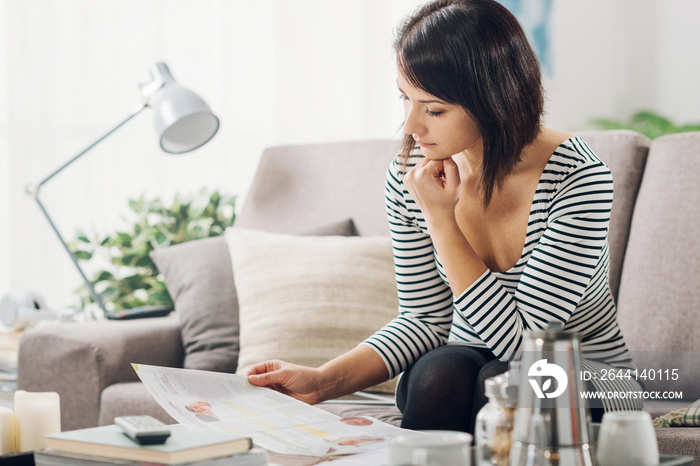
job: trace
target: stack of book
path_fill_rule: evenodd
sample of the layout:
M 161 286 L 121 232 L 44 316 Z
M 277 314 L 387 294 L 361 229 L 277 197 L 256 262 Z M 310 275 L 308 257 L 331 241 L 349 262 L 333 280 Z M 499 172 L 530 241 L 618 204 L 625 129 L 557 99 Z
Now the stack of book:
M 171 426 L 171 435 L 164 445 L 139 445 L 126 436 L 116 424 L 93 428 L 83 429 L 47 435 L 48 448 L 34 452 L 35 466 L 92 465 L 140 465 L 157 466 L 161 465 L 252 466 L 263 466 L 268 464 L 268 456 L 264 450 L 253 448 L 251 438 L 209 431 L 191 431 L 179 425 Z

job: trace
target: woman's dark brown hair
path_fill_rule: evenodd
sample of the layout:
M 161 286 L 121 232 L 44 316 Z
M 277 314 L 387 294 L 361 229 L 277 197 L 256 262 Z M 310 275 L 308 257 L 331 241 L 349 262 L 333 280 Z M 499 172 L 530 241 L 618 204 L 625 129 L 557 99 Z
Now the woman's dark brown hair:
M 425 5 L 405 21 L 399 31 L 395 47 L 399 69 L 412 85 L 448 103 L 460 105 L 474 118 L 481 133 L 483 144 L 483 161 L 478 185 L 484 197 L 484 209 L 490 202 L 495 189 L 500 189 L 505 178 L 520 160 L 523 148 L 535 140 L 540 130 L 544 99 L 539 62 L 516 18 L 504 7 L 493 0 L 438 0 Z M 405 135 L 402 152 L 405 160 L 416 145 L 412 135 Z

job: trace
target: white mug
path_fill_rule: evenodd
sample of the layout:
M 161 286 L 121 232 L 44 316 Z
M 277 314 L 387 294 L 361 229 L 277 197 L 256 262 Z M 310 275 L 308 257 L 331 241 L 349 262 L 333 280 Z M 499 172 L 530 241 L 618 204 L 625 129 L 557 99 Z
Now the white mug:
M 452 431 L 422 431 L 416 435 L 400 436 L 392 440 L 390 447 L 390 465 L 397 466 L 471 466 L 471 448 L 472 436 L 468 433 Z
M 602 419 L 598 436 L 597 449 L 597 461 L 599 466 L 654 466 L 659 464 L 659 454 L 655 432 L 651 417 L 647 412 L 639 411 L 614 411 L 605 413 Z

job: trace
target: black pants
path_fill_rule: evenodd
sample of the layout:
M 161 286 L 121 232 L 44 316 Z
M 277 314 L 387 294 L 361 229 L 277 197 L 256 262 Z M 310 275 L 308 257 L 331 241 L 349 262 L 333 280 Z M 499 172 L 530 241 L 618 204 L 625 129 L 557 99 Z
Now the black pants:
M 496 359 L 491 350 L 458 345 L 445 345 L 437 348 L 423 355 L 406 370 L 401 379 L 397 391 L 397 404 L 403 415 L 401 427 L 416 430 L 430 430 L 434 429 L 463 431 L 473 434 L 476 415 L 481 407 L 488 401 L 484 393 L 484 380 L 507 371 L 508 365 Z
M 484 392 L 484 383 L 486 379 L 502 373 L 508 370 L 508 364 L 497 360 L 490 350 L 459 345 L 446 345 L 435 349 L 423 355 L 406 370 L 399 383 L 397 391 L 397 405 L 403 415 L 401 427 L 416 430 L 454 430 L 467 432 L 474 435 L 476 414 L 488 401 Z M 593 422 L 599 422 L 604 410 L 600 408 L 590 410 Z

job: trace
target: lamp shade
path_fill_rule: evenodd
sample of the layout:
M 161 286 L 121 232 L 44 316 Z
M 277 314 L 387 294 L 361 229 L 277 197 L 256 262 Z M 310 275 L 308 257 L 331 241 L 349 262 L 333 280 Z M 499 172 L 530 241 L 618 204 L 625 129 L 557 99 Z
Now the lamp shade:
M 157 63 L 151 71 L 155 78 L 159 78 L 163 82 L 163 86 L 153 95 L 154 121 L 155 127 L 162 150 L 169 153 L 178 154 L 188 152 L 198 148 L 210 140 L 217 133 L 219 126 L 219 119 L 215 116 L 202 98 L 192 91 L 176 83 L 165 63 Z

